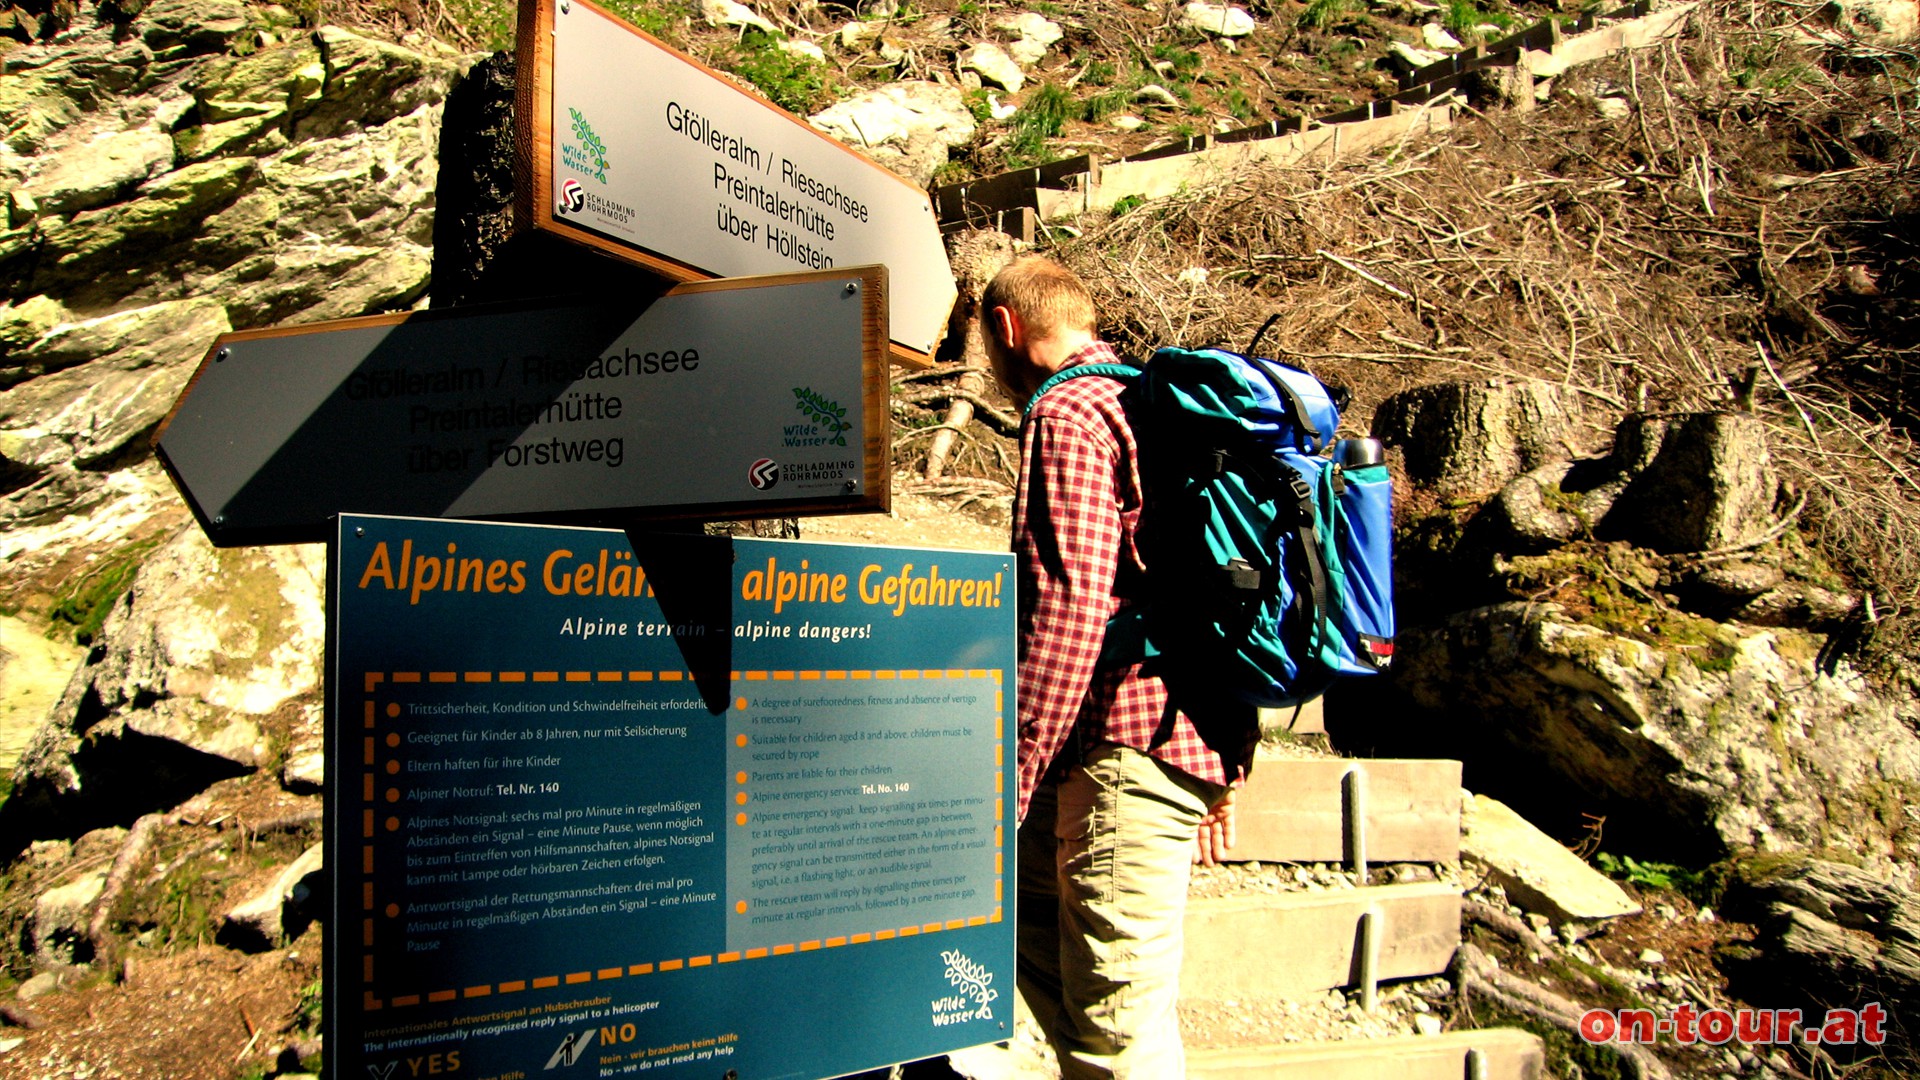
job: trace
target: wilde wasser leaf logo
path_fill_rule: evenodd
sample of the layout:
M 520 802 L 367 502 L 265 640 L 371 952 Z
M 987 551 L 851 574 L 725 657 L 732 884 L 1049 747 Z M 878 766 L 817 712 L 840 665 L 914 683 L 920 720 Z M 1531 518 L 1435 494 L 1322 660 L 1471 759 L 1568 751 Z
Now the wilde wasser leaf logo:
M 610 167 L 606 147 L 582 112 L 576 108 L 568 107 L 572 122 L 572 132 L 578 143 L 562 143 L 562 158 L 567 166 L 591 176 L 602 184 L 607 183 L 607 171 Z

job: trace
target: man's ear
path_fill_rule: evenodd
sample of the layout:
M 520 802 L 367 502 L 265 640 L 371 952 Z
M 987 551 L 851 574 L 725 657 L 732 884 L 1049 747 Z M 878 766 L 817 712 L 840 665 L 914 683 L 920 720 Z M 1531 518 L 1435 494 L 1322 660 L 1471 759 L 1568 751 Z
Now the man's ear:
M 1000 345 L 1009 350 L 1016 350 L 1022 345 L 1024 337 L 1024 327 L 1018 316 L 1007 306 L 995 306 L 987 310 L 987 320 L 989 332 L 993 335 Z

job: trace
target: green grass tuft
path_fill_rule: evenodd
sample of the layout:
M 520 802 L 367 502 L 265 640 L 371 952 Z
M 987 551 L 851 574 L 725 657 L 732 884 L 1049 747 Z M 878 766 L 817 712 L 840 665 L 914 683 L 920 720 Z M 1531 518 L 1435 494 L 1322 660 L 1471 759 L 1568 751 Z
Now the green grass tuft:
M 1062 132 L 1067 121 L 1084 115 L 1082 108 L 1069 91 L 1052 82 L 1042 85 L 1029 95 L 1013 118 L 1006 153 L 1011 166 L 1017 168 L 1037 163 L 1044 158 L 1046 140 L 1056 137 Z
M 780 107 L 796 114 L 804 115 L 824 105 L 828 97 L 825 66 L 804 56 L 788 52 L 780 47 L 778 38 L 756 30 L 749 30 L 743 37 L 736 53 L 735 73 L 751 82 Z
M 1353 10 L 1353 0 L 1309 0 L 1295 22 L 1298 27 L 1305 30 L 1327 30 L 1349 17 Z
M 71 578 L 49 612 L 50 631 L 68 632 L 74 642 L 81 645 L 90 645 L 102 628 L 115 603 L 126 591 L 147 555 L 159 544 L 162 538 L 156 537 L 117 550 L 86 571 Z

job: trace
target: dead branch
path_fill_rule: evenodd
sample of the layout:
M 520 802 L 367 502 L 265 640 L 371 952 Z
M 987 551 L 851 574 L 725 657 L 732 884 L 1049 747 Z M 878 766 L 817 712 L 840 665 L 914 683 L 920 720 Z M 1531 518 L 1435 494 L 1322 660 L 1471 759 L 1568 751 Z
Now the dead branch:
M 971 407 L 970 416 L 955 421 L 950 414 L 940 427 L 947 430 L 962 430 L 968 420 L 977 420 L 1000 435 L 1017 438 L 1020 427 L 1020 419 L 1017 413 L 1000 407 L 981 393 L 961 388 L 939 388 L 895 395 L 894 400 L 899 403 L 917 405 L 963 401 Z
M 1474 993 L 1486 997 L 1502 1007 L 1564 1031 L 1574 1038 L 1579 1039 L 1581 1007 L 1575 1003 L 1525 981 L 1501 969 L 1492 959 L 1474 945 L 1463 943 L 1455 954 L 1454 973 L 1463 1000 L 1470 1000 Z M 1662 1062 L 1644 1047 L 1629 1043 L 1607 1043 L 1608 1047 L 1619 1055 L 1636 1080 L 1668 1080 L 1670 1074 Z
M 150 813 L 139 818 L 128 833 L 108 873 L 88 925 L 88 937 L 96 964 L 109 968 L 115 943 L 108 931 L 112 911 L 126 889 L 134 869 L 145 856 L 159 827 L 170 819 L 168 814 Z

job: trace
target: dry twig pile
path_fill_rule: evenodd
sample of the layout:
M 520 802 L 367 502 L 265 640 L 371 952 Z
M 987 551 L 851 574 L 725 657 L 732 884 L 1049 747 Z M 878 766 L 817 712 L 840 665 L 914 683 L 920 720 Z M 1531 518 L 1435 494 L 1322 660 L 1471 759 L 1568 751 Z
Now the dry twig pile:
M 1595 403 L 1597 432 L 1631 411 L 1747 409 L 1769 421 L 1775 458 L 1804 507 L 1803 529 L 1872 603 L 1881 647 L 1906 653 L 1920 590 L 1920 465 L 1913 440 L 1920 411 L 1920 208 L 1914 185 L 1920 138 L 1914 91 L 1920 58 L 1912 48 L 1873 47 L 1813 24 L 1820 6 L 1727 0 L 1697 13 L 1682 39 L 1561 76 L 1546 106 L 1529 112 L 1471 111 L 1440 140 L 1348 166 L 1260 171 L 1092 224 L 1058 248 L 1097 288 L 1111 339 L 1140 357 L 1159 345 L 1244 344 L 1275 310 L 1278 353 L 1353 388 L 1353 424 L 1364 430 L 1374 405 L 1397 389 L 1450 377 L 1511 376 L 1558 380 Z

